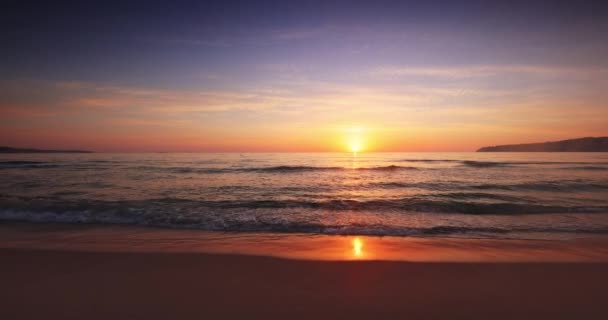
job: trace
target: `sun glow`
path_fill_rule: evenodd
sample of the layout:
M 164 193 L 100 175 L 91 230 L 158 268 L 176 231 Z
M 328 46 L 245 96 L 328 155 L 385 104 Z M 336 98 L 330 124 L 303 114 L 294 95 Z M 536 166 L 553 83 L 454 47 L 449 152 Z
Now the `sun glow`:
M 364 130 L 359 127 L 352 127 L 345 129 L 345 140 L 347 147 L 351 152 L 356 153 L 361 152 L 364 147 Z

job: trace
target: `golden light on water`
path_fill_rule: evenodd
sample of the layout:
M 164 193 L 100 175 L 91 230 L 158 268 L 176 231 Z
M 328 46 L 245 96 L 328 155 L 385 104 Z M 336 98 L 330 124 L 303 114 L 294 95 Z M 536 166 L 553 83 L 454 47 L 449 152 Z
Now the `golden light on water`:
M 353 255 L 357 258 L 359 258 L 363 256 L 363 242 L 359 237 L 355 237 L 352 241 L 353 251 Z

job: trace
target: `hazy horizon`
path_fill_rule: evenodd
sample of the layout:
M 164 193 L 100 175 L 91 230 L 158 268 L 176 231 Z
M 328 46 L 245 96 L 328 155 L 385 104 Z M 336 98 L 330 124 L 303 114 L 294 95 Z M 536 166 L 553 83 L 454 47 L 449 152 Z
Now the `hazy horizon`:
M 99 151 L 88 148 L 76 149 L 62 149 L 40 148 L 21 147 L 9 146 L 0 146 L 0 148 L 8 148 L 25 150 L 30 149 L 42 151 L 80 151 L 100 153 L 239 153 L 243 154 L 254 153 L 358 153 L 362 152 L 369 153 L 457 153 L 478 152 L 478 150 L 490 147 L 496 147 L 496 145 L 486 145 L 473 150 L 453 151 L 385 151 L 381 150 L 369 151 L 354 151 L 347 147 L 343 150 L 337 151 L 274 151 L 270 150 L 244 151 L 235 150 L 221 151 L 206 150 L 196 151 L 165 151 L 159 150 L 137 151 Z M 598 139 L 596 138 L 608 139 L 608 137 L 579 137 L 581 138 L 566 139 L 565 141 L 571 140 L 590 139 Z M 598 150 L 599 146 L 595 146 L 595 150 L 576 151 L 570 150 L 562 152 L 603 152 Z M 556 142 L 562 142 L 560 141 L 546 141 L 542 142 L 538 141 L 530 144 L 542 144 Z M 514 143 L 512 144 L 505 144 L 499 146 L 517 146 L 522 144 Z M 547 152 L 552 150 L 539 150 L 537 151 L 526 151 L 529 152 Z M 522 151 L 510 151 L 513 152 L 524 152 Z M 505 152 L 504 150 L 499 152 Z

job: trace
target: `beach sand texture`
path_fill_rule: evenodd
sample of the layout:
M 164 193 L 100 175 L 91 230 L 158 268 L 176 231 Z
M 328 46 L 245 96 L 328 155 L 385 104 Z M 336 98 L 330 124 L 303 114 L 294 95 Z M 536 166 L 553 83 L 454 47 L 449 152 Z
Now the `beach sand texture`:
M 135 241 L 137 245 L 121 252 L 113 251 L 111 241 L 98 235 L 110 233 L 115 240 L 144 229 L 95 227 L 78 231 L 82 240 L 85 234 L 94 235 L 99 240 L 75 246 L 73 237 L 51 240 L 48 235 L 49 229 L 60 228 L 63 235 L 68 234 L 69 226 L 10 225 L 11 232 L 3 232 L 0 253 L 0 319 L 308 319 L 607 319 L 608 315 L 605 292 L 608 284 L 608 264 L 599 259 L 580 262 L 413 262 L 402 261 L 290 259 L 242 254 L 205 253 L 203 240 L 188 243 L 188 247 L 196 246 L 199 250 L 172 250 L 155 242 Z M 538 260 L 545 253 L 560 251 L 551 249 L 552 245 L 573 252 L 606 252 L 606 241 L 598 240 L 581 242 L 561 241 L 546 242 L 547 250 L 538 250 L 538 243 L 529 242 Z M 432 239 L 424 246 L 428 256 L 433 257 L 432 244 L 450 243 L 451 239 Z M 298 247 L 303 241 L 284 239 L 278 244 L 285 250 Z M 500 257 L 504 252 L 496 245 L 485 244 L 486 248 L 495 247 L 493 256 Z M 226 236 L 223 242 L 216 235 L 215 246 L 236 241 Z M 46 250 L 32 250 L 44 241 L 51 244 Z M 349 238 L 337 237 L 340 242 Z M 104 242 L 110 246 L 103 250 Z M 480 247 L 485 240 L 478 240 Z

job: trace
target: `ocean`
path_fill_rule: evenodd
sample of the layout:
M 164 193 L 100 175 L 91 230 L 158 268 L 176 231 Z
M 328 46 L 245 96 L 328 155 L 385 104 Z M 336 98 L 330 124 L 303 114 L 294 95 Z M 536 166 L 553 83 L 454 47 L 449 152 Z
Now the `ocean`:
M 608 234 L 608 153 L 251 153 L 146 153 L 134 154 L 91 153 L 85 154 L 0 154 L 0 220 L 84 224 L 116 224 L 240 232 L 265 232 L 352 235 L 519 239 L 565 239 Z

